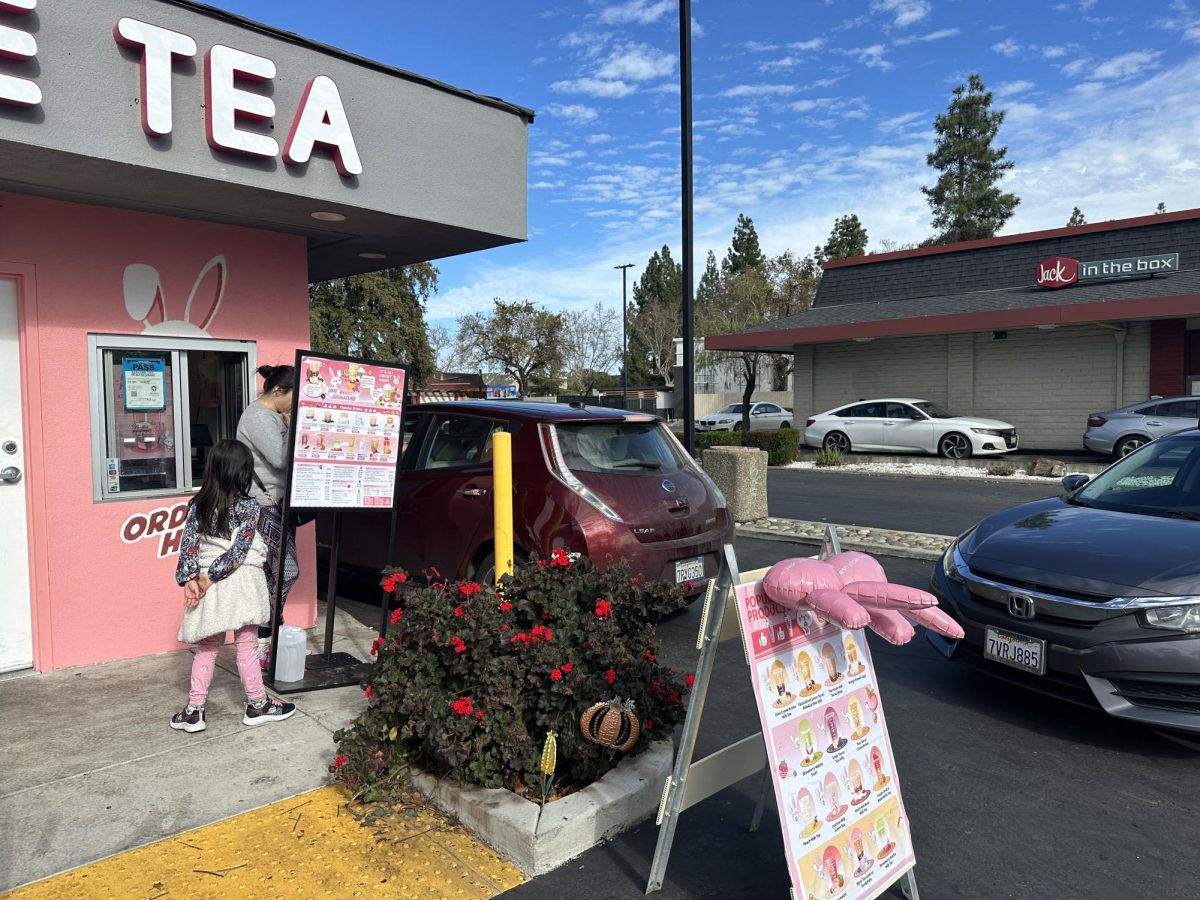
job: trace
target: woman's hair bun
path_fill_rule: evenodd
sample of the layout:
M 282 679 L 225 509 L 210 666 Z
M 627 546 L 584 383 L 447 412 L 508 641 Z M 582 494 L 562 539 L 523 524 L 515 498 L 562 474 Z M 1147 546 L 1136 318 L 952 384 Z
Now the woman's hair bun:
M 263 365 L 258 367 L 257 371 L 258 375 L 265 379 L 269 379 L 278 367 L 267 365 Z

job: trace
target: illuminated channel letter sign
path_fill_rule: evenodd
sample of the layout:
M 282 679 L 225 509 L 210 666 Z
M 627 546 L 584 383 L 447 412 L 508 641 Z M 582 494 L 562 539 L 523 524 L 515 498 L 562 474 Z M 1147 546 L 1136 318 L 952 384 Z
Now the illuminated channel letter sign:
M 34 35 L 20 27 L 24 24 L 18 17 L 31 12 L 35 9 L 37 0 L 0 0 L 0 57 L 26 62 L 33 61 L 37 53 L 37 44 Z M 0 73 L 0 103 L 25 107 L 41 104 L 42 96 L 40 88 L 33 80 L 15 75 Z

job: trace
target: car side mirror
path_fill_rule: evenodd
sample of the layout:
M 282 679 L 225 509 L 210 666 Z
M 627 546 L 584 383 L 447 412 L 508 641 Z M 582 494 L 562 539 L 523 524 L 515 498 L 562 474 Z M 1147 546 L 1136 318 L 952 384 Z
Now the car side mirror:
M 1061 483 L 1065 492 L 1069 494 L 1074 492 L 1090 481 L 1090 476 L 1085 474 L 1069 474 L 1061 479 Z
M 908 417 L 914 421 L 921 421 L 925 418 L 922 414 L 918 413 L 913 413 Z

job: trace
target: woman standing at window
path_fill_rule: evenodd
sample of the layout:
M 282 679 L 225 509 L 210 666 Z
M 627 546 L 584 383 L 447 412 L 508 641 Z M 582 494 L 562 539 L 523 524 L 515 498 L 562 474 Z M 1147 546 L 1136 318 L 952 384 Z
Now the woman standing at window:
M 261 506 L 258 529 L 268 545 L 268 555 L 265 569 L 272 599 L 274 603 L 280 544 L 287 541 L 282 576 L 281 606 L 299 576 L 294 529 L 282 521 L 281 505 L 286 485 L 288 454 L 287 442 L 295 381 L 294 367 L 289 365 L 260 366 L 257 371 L 264 380 L 262 393 L 243 413 L 238 423 L 237 438 L 251 450 L 254 463 L 254 476 L 250 494 Z M 271 635 L 270 626 L 261 626 L 259 630 L 260 648 Z M 267 661 L 263 651 L 264 668 Z

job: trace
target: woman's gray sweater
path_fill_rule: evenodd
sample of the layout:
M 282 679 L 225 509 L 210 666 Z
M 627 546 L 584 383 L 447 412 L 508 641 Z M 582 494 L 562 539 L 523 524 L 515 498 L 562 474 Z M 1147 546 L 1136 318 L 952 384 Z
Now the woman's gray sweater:
M 256 482 L 251 485 L 250 495 L 264 506 L 277 506 L 281 501 L 285 490 L 287 466 L 287 441 L 288 429 L 282 417 L 259 402 L 252 402 L 243 413 L 239 420 L 236 437 L 252 451 L 255 473 L 266 488 L 265 494 Z

